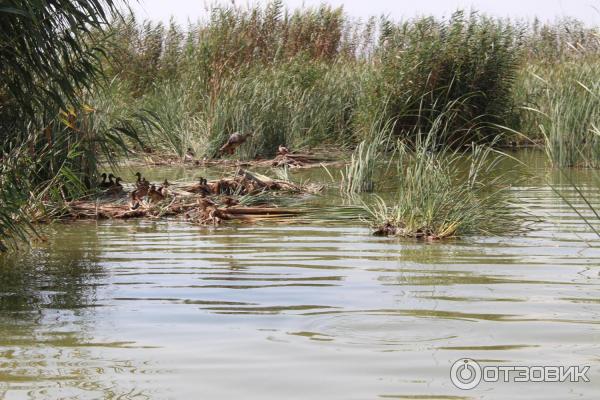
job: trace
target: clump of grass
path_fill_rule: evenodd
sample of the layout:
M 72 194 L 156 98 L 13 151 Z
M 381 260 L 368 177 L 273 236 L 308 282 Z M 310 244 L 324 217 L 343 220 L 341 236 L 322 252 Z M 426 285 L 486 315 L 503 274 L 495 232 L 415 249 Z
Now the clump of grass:
M 503 156 L 487 145 L 473 145 L 469 152 L 438 146 L 437 121 L 430 132 L 418 136 L 413 144 L 399 142 L 397 156 L 392 162 L 396 164 L 397 174 L 397 193 L 387 201 L 376 195 L 373 204 L 363 204 L 376 234 L 427 239 L 431 240 L 473 234 L 494 235 L 516 231 L 520 223 L 511 212 L 512 197 L 502 175 L 495 175 L 495 167 Z
M 535 110 L 540 114 L 540 129 L 545 139 L 545 148 L 549 158 L 554 165 L 560 167 L 591 167 L 596 168 L 600 166 L 600 137 L 597 133 L 600 125 L 600 74 L 595 64 L 586 63 L 580 64 L 569 63 L 554 70 L 548 80 L 538 78 L 544 87 L 544 95 L 539 109 Z
M 341 177 L 340 186 L 341 192 L 347 195 L 352 195 L 365 192 L 367 193 L 375 191 L 376 186 L 375 178 L 377 166 L 380 164 L 381 159 L 388 147 L 389 141 L 392 136 L 393 124 L 389 121 L 382 125 L 378 120 L 371 124 L 370 130 L 365 137 L 357 146 L 351 156 L 350 162 L 341 173 Z

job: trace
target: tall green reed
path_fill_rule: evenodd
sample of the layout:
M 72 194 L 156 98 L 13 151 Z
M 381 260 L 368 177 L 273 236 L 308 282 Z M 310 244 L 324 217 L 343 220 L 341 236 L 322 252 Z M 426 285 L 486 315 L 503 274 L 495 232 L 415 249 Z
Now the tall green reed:
M 433 121 L 430 130 L 417 132 L 412 140 L 398 140 L 395 157 L 388 162 L 397 169 L 394 181 L 395 192 L 388 200 L 375 195 L 372 202 L 362 203 L 377 234 L 430 239 L 440 239 L 448 237 L 476 234 L 491 235 L 518 231 L 519 220 L 512 212 L 513 199 L 505 176 L 497 173 L 497 165 L 505 156 L 493 149 L 494 141 L 488 144 L 472 144 L 467 148 L 446 145 L 446 138 L 452 135 L 450 119 L 455 118 L 453 110 L 448 109 Z
M 597 128 L 600 124 L 600 73 L 591 59 L 581 62 L 565 62 L 550 68 L 537 69 L 530 68 L 529 77 L 525 84 L 529 86 L 529 104 L 525 109 L 528 119 L 522 128 L 527 135 L 540 136 L 544 139 L 546 153 L 553 165 L 560 167 L 591 167 L 596 168 L 600 166 L 600 139 Z
M 376 190 L 377 180 L 377 170 L 381 165 L 385 157 L 389 157 L 388 151 L 390 146 L 390 141 L 393 135 L 393 121 L 382 122 L 376 119 L 371 125 L 365 139 L 360 142 L 352 154 L 348 164 L 341 173 L 340 189 L 343 194 L 351 196 L 364 192 L 368 193 Z
M 499 20 L 458 12 L 448 20 L 421 18 L 399 22 L 371 19 L 364 23 L 353 21 L 339 9 L 326 6 L 289 11 L 277 0 L 264 6 L 212 8 L 207 19 L 192 23 L 185 30 L 172 23 L 168 27 L 129 18 L 115 23 L 111 53 L 115 55 L 109 71 L 130 84 L 135 107 L 144 105 L 164 121 L 163 127 L 155 131 L 158 146 L 164 151 L 180 154 L 184 142 L 196 143 L 198 148 L 206 148 L 205 155 L 214 156 L 229 134 L 237 130 L 256 131 L 256 136 L 239 151 L 243 158 L 272 155 L 279 144 L 300 147 L 324 143 L 357 143 L 364 139 L 359 133 L 368 131 L 385 106 L 385 120 L 396 120 L 395 134 L 405 134 L 417 125 L 425 131 L 447 103 L 461 99 L 469 92 L 469 101 L 462 101 L 464 120 L 470 121 L 479 116 L 482 123 L 501 123 L 513 109 L 511 92 L 521 54 L 519 27 Z M 180 127 L 182 121 L 193 121 L 198 133 Z M 482 132 L 474 129 L 460 131 L 464 134 Z M 464 137 L 466 142 L 485 138 Z

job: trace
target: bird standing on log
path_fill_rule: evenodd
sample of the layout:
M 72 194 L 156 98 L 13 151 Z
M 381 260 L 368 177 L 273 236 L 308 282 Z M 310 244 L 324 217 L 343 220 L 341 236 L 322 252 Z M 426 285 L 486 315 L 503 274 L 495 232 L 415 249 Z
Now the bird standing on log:
M 184 156 L 184 162 L 190 162 L 194 161 L 195 154 L 192 148 L 190 147 L 189 146 Z
M 107 175 L 106 173 L 102 173 L 101 175 L 102 179 L 101 183 L 100 181 L 99 187 L 104 189 L 109 188 L 111 184 L 105 179 L 107 179 Z
M 116 177 L 116 179 L 113 185 L 109 187 L 107 192 L 108 192 L 111 194 L 116 195 L 120 194 L 123 190 L 123 187 L 121 183 L 122 182 L 122 178 L 120 177 Z
M 231 134 L 228 139 L 226 143 L 220 148 L 219 152 L 221 155 L 226 153 L 232 155 L 238 147 L 245 143 L 247 139 L 253 135 L 253 133 L 244 133 L 236 132 Z
M 137 172 L 135 175 L 137 176 L 136 186 L 136 190 L 134 190 L 131 194 L 132 200 L 134 201 L 138 200 L 140 201 L 147 195 L 150 188 L 150 184 L 149 183 L 146 179 L 142 177 L 141 173 Z
M 157 190 L 155 184 L 151 184 L 147 195 L 150 200 L 150 202 L 155 203 L 159 202 L 164 199 L 164 195 L 158 190 Z
M 285 146 L 284 145 L 280 145 L 278 146 L 278 150 L 277 154 L 282 156 L 286 155 L 290 153 L 289 149 Z

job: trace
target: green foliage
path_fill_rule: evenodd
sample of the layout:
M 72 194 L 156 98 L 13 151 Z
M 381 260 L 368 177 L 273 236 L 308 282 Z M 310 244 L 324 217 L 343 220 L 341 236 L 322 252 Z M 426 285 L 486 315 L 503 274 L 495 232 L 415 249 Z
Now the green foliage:
M 361 141 L 354 151 L 348 164 L 342 174 L 340 185 L 342 193 L 351 196 L 364 192 L 373 192 L 376 188 L 377 183 L 375 180 L 376 171 L 382 159 L 389 147 L 389 143 L 393 130 L 393 123 L 389 120 L 386 124 L 376 120 L 372 124 L 366 138 Z
M 0 5 L 0 169 L 2 173 L 0 189 L 0 251 L 16 244 L 10 238 L 25 239 L 31 231 L 30 221 L 47 218 L 41 200 L 63 200 L 81 195 L 96 183 L 97 157 L 103 153 L 110 161 L 117 151 L 125 149 L 125 136 L 135 140 L 135 130 L 141 118 L 102 106 L 92 93 L 102 93 L 99 89 L 102 78 L 99 59 L 102 55 L 103 29 L 109 22 L 118 5 L 112 0 L 83 0 L 67 1 L 7 0 Z
M 362 202 L 365 209 L 377 234 L 432 239 L 473 234 L 494 234 L 509 233 L 518 229 L 519 218 L 512 214 L 512 197 L 505 176 L 496 174 L 497 165 L 505 156 L 493 149 L 497 138 L 485 144 L 472 143 L 468 146 L 458 146 L 449 140 L 458 137 L 481 137 L 476 129 L 485 129 L 475 121 L 469 124 L 474 132 L 456 132 L 454 120 L 462 118 L 463 103 L 470 100 L 469 95 L 447 104 L 432 122 L 428 131 L 415 129 L 409 137 L 399 139 L 391 157 L 385 152 L 391 147 L 388 142 L 394 125 L 390 123 L 375 123 L 373 127 L 384 126 L 384 131 L 372 130 L 370 141 L 362 141 L 355 151 L 342 179 L 342 193 L 351 194 L 373 191 L 374 176 L 388 176 L 390 170 L 396 170 L 392 180 L 386 179 L 385 183 L 392 185 L 393 195 L 385 200 L 377 195 L 373 197 L 374 201 Z M 385 158 L 389 159 L 387 167 L 383 167 L 379 161 Z
M 473 11 L 467 18 L 462 11 L 456 11 L 448 21 L 440 21 L 433 18 L 423 18 L 396 25 L 385 19 L 382 24 L 382 33 L 376 55 L 381 63 L 381 79 L 375 81 L 372 96 L 389 98 L 388 107 L 388 118 L 397 118 L 396 130 L 403 132 L 419 129 L 428 130 L 435 119 L 450 102 L 461 100 L 461 117 L 452 121 L 456 128 L 463 128 L 474 120 L 479 124 L 494 124 L 503 123 L 510 111 L 512 102 L 511 92 L 520 60 L 521 50 L 519 39 L 522 33 L 518 28 L 506 22 L 479 16 Z M 480 137 L 463 136 L 459 138 L 448 138 L 454 141 L 460 139 L 464 142 L 479 141 L 493 136 L 488 132 L 488 136 Z M 478 129 L 468 133 L 482 133 Z
M 241 150 L 241 157 L 271 156 L 279 144 L 298 147 L 324 143 L 358 143 L 377 121 L 397 120 L 394 133 L 401 136 L 411 134 L 417 128 L 426 130 L 446 104 L 460 99 L 462 118 L 454 120 L 456 133 L 482 134 L 482 137 L 463 137 L 466 142 L 488 139 L 493 133 L 472 129 L 467 123 L 487 124 L 489 128 L 507 118 L 512 109 L 512 86 L 522 51 L 520 44 L 521 30 L 508 23 L 472 14 L 466 17 L 459 11 L 448 21 L 423 18 L 397 23 L 384 19 L 377 23 L 373 19 L 364 24 L 347 19 L 342 10 L 324 6 L 288 12 L 279 1 L 264 6 L 212 8 L 208 20 L 190 24 L 185 30 L 173 23 L 168 26 L 146 22 L 139 23 L 132 17 L 118 21 L 112 28 L 111 63 L 107 70 L 130 87 L 131 107 L 148 109 L 157 116 L 157 129 L 149 133 L 161 150 L 180 155 L 182 150 L 192 146 L 211 158 L 232 131 L 253 131 L 257 134 Z
M 443 127 L 440 120 L 435 120 L 431 131 L 417 136 L 417 140 L 412 144 L 402 142 L 398 144 L 397 158 L 392 161 L 396 166 L 396 192 L 390 202 L 376 196 L 373 204 L 365 204 L 364 208 L 368 212 L 372 225 L 378 234 L 429 239 L 437 239 L 474 234 L 489 235 L 504 234 L 514 232 L 519 229 L 519 219 L 511 213 L 512 198 L 509 188 L 501 175 L 495 175 L 495 167 L 501 159 L 500 155 L 487 145 L 474 145 L 468 153 L 439 145 L 438 136 Z
M 600 167 L 600 137 L 597 130 L 600 125 L 600 72 L 597 67 L 598 58 L 594 56 L 576 61 L 564 61 L 551 67 L 540 65 L 527 67 L 527 75 L 522 79 L 523 91 L 520 96 L 525 105 L 521 114 L 521 130 L 529 136 L 542 138 L 549 158 L 554 165 L 560 167 Z
M 100 28 L 107 23 L 116 5 L 114 0 L 56 0 L 50 1 L 28 0 L 6 0 L 0 6 L 0 91 L 3 109 L 1 116 L 5 125 L 7 116 L 34 119 L 38 118 L 41 110 L 61 108 L 66 109 L 68 105 L 78 104 L 80 91 L 92 84 L 98 71 L 98 49 L 90 41 L 93 31 Z

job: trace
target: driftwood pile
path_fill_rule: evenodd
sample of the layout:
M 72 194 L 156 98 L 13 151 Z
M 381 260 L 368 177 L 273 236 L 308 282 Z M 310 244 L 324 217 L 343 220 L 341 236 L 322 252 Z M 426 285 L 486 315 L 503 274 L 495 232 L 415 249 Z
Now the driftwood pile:
M 309 168 L 324 165 L 330 165 L 334 163 L 339 163 L 326 158 L 317 156 L 310 154 L 288 153 L 278 153 L 274 159 L 258 161 L 257 165 L 263 166 L 276 167 L 303 168 Z
M 241 160 L 231 159 L 195 159 L 192 157 L 186 157 L 182 158 L 162 155 L 150 154 L 144 154 L 143 159 L 145 164 L 154 166 L 177 165 L 182 163 L 187 165 L 208 167 L 212 166 L 223 167 L 277 167 L 300 168 L 308 168 L 319 167 L 323 165 L 327 166 L 344 164 L 344 162 L 327 157 L 308 153 L 293 153 L 279 153 L 272 159 Z
M 191 222 L 204 225 L 217 225 L 227 220 L 257 221 L 263 219 L 288 217 L 300 214 L 298 210 L 282 208 L 261 199 L 264 194 L 314 194 L 323 188 L 315 185 L 298 185 L 287 181 L 274 179 L 241 169 L 231 177 L 208 181 L 202 178 L 196 183 L 177 183 L 163 187 L 163 198 L 157 202 L 150 198 L 133 203 L 125 185 L 122 193 L 102 196 L 92 200 L 83 200 L 73 201 L 66 204 L 63 213 L 64 219 L 124 219 L 135 218 L 158 219 L 170 217 L 179 217 Z

